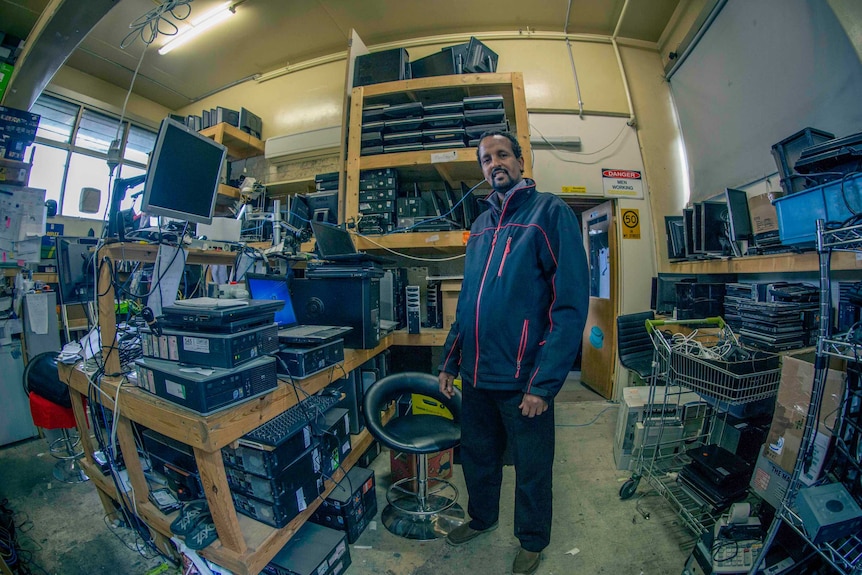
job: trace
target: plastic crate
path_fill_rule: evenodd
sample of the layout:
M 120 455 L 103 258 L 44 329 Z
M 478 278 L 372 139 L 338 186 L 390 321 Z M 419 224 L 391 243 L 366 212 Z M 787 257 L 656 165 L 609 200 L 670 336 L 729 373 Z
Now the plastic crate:
M 782 187 L 787 195 L 801 190 L 792 188 L 803 184 L 791 179 L 794 174 L 794 165 L 801 155 L 804 149 L 827 141 L 835 138 L 834 134 L 813 128 L 807 127 L 773 145 L 771 149 L 777 166 Z
M 821 219 L 828 222 L 843 222 L 856 213 L 862 213 L 862 174 L 843 180 L 838 180 L 773 200 L 777 215 L 780 239 L 783 245 L 804 245 L 813 246 L 816 242 L 816 220 Z

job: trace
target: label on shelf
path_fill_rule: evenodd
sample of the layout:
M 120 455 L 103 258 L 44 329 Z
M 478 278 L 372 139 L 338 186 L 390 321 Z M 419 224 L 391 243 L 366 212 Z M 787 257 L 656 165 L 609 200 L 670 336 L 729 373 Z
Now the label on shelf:
M 455 161 L 457 158 L 457 153 L 454 151 L 447 152 L 443 152 L 431 154 L 430 159 L 431 163 L 442 163 Z

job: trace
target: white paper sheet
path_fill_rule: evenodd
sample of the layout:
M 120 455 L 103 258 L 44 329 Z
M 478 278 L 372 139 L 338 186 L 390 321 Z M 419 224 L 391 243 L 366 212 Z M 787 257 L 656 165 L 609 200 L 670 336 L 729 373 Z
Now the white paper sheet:
M 163 306 L 174 304 L 185 267 L 186 257 L 185 250 L 173 246 L 161 245 L 155 263 L 152 277 L 151 292 L 148 298 L 147 304 L 152 310 L 156 318 L 162 315 Z
M 30 330 L 34 333 L 40 335 L 44 335 L 48 333 L 48 293 L 34 293 L 32 294 L 26 294 L 25 298 L 26 312 L 29 322 Z

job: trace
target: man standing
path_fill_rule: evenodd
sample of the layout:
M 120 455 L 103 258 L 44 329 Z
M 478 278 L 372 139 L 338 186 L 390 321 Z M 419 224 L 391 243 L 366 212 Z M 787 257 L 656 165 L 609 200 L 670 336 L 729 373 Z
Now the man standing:
M 447 543 L 459 546 L 498 526 L 504 450 L 508 444 L 514 459 L 516 476 L 514 525 L 521 547 L 513 563 L 513 574 L 533 574 L 541 560 L 541 551 L 549 544 L 552 515 L 552 482 L 555 439 L 553 397 L 558 393 L 578 353 L 588 308 L 588 268 L 578 222 L 572 210 L 555 195 L 537 192 L 535 182 L 522 177 L 524 161 L 517 139 L 508 132 L 489 132 L 482 135 L 477 155 L 485 179 L 495 190 L 486 198 L 490 208 L 474 221 L 466 250 L 464 277 L 456 315 L 445 345 L 439 376 L 440 390 L 451 397 L 454 376 L 460 372 L 462 379 L 461 456 L 469 498 L 468 512 L 472 520 L 448 533 Z

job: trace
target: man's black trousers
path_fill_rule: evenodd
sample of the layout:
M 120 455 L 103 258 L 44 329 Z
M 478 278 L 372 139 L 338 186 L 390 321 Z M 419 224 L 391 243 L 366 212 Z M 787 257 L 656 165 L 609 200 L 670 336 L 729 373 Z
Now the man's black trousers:
M 524 417 L 518 407 L 523 397 L 523 392 L 478 390 L 466 384 L 462 396 L 461 430 L 461 460 L 469 497 L 468 510 L 473 528 L 485 530 L 498 521 L 504 452 L 508 442 L 514 462 L 516 474 L 514 521 L 515 534 L 524 549 L 535 552 L 542 551 L 549 543 L 552 518 L 552 487 L 555 438 L 553 400 L 546 412 L 533 418 Z

